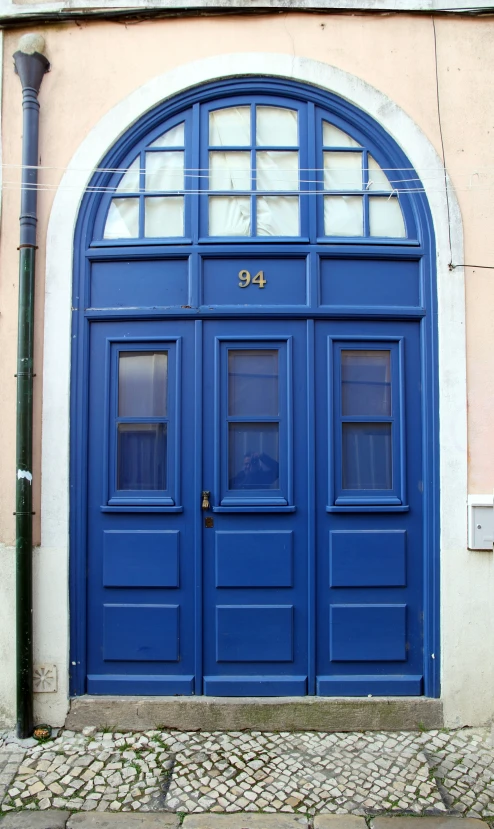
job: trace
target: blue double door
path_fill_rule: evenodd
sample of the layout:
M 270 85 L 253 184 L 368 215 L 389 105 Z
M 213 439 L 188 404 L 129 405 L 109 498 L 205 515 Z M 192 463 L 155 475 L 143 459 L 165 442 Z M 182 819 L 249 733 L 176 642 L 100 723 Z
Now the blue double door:
M 418 323 L 336 320 L 199 320 L 93 321 L 90 328 L 87 559 L 87 692 L 99 694 L 199 694 L 232 696 L 414 694 L 423 693 L 422 402 L 420 392 L 420 332 Z

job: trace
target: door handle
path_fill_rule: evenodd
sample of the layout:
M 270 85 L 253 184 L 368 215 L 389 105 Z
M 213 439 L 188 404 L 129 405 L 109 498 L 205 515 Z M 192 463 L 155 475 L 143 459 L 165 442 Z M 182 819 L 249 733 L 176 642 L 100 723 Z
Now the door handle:
M 210 509 L 210 491 L 208 491 L 204 490 L 203 492 L 202 490 L 202 510 L 206 510 Z

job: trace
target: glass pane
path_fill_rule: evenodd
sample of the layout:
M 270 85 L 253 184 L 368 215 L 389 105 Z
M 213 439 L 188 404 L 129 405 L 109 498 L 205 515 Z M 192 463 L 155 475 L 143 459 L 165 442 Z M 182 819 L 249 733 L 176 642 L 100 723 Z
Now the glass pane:
M 361 197 L 347 196 L 326 196 L 324 199 L 324 220 L 325 234 L 329 236 L 363 236 L 363 200 Z
M 182 195 L 178 197 L 154 197 L 145 199 L 145 237 L 172 237 L 184 235 L 184 199 Z
M 370 190 L 391 191 L 392 189 L 388 178 L 380 166 L 370 154 L 368 154 L 368 180 L 367 189 Z
M 229 423 L 229 488 L 234 490 L 245 489 L 279 489 L 279 423 Z
M 299 201 L 298 197 L 288 196 L 268 196 L 257 199 L 257 234 L 260 236 L 300 236 Z
M 278 395 L 278 350 L 230 350 L 228 354 L 228 414 L 235 416 L 278 416 L 279 412 Z
M 298 146 L 298 115 L 297 111 L 283 108 L 264 106 L 258 106 L 256 110 L 256 140 L 257 146 Z
M 119 423 L 117 435 L 117 490 L 166 490 L 167 436 L 167 424 L 158 423 L 144 424 Z
M 324 152 L 324 189 L 344 191 L 349 190 L 362 190 L 362 158 L 361 153 Z
M 184 189 L 184 152 L 169 151 L 171 152 L 162 152 L 146 153 L 146 163 L 145 186 L 146 191 L 175 191 Z
M 210 172 L 209 187 L 212 190 L 251 190 L 251 156 L 250 152 L 210 152 L 209 157 Z
M 369 197 L 369 210 L 370 236 L 381 236 L 399 238 L 406 237 L 406 229 L 401 207 L 397 198 L 387 198 Z
M 354 351 L 342 351 L 341 356 L 342 388 L 342 416 L 391 416 L 391 355 L 389 351 L 363 350 Z
M 392 462 L 391 423 L 342 423 L 342 471 L 343 489 L 360 490 L 384 490 L 392 488 Z
M 250 107 L 232 107 L 211 112 L 209 116 L 209 142 L 211 146 L 250 146 L 251 140 Z
M 139 199 L 122 198 L 120 199 L 113 199 L 110 204 L 104 231 L 104 239 L 114 239 L 135 238 L 139 236 Z
M 361 145 L 346 133 L 328 122 L 323 121 L 323 142 L 324 146 L 333 147 L 359 147 Z
M 165 132 L 157 139 L 148 146 L 155 147 L 177 147 L 184 146 L 184 123 L 182 123 Z
M 122 177 L 116 189 L 117 192 L 139 192 L 140 188 L 140 157 L 137 157 Z
M 257 171 L 257 190 L 293 190 L 298 191 L 299 185 L 298 152 L 288 152 L 267 151 L 256 153 Z
M 120 352 L 119 356 L 118 417 L 158 417 L 167 416 L 168 352 Z
M 209 198 L 209 236 L 249 236 L 251 228 L 250 207 L 250 197 L 227 197 L 219 196 Z

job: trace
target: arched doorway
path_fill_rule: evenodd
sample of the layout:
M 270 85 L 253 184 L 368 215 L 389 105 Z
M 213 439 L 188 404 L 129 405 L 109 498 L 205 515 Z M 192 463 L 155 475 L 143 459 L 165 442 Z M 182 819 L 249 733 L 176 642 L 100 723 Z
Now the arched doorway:
M 87 689 L 90 693 L 250 695 L 404 695 L 428 693 L 423 640 L 428 627 L 426 577 L 432 537 L 427 512 L 434 492 L 430 467 L 434 414 L 430 406 L 433 286 L 433 246 L 427 205 L 409 162 L 391 139 L 369 117 L 338 98 L 301 84 L 252 78 L 203 86 L 152 111 L 124 136 L 107 157 L 81 212 L 76 244 L 84 319 L 76 394 L 88 388 L 87 418 L 80 412 L 87 468 L 87 512 L 78 555 L 87 556 Z

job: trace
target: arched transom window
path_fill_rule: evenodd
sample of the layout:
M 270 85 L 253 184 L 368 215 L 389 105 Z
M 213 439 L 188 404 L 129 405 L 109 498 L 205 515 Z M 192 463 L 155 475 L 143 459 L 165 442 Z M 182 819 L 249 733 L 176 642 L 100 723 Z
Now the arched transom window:
M 311 241 L 402 240 L 412 235 L 397 174 L 379 157 L 379 147 L 372 147 L 364 134 L 311 103 L 262 96 L 198 103 L 154 128 L 122 161 L 122 169 L 114 172 L 101 205 L 95 240 L 105 243 L 151 242 L 172 243 L 262 240 Z

